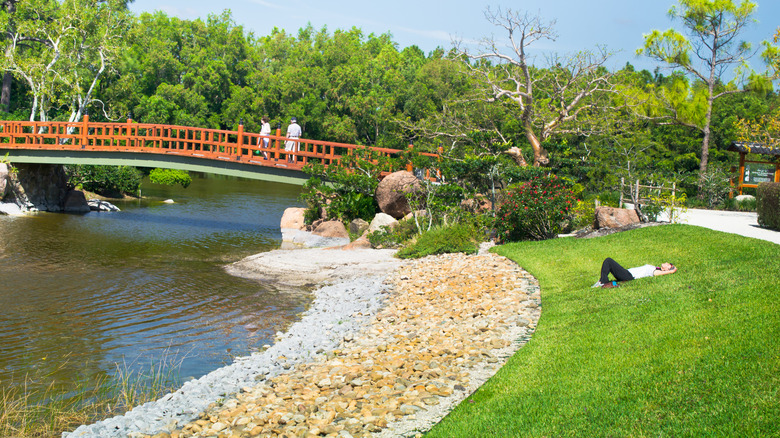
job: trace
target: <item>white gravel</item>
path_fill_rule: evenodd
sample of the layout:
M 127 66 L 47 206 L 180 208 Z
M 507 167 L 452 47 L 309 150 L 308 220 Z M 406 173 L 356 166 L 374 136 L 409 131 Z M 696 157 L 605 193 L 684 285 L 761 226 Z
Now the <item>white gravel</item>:
M 83 425 L 71 432 L 63 432 L 62 437 L 131 437 L 169 431 L 194 419 L 211 404 L 256 382 L 279 374 L 299 363 L 310 362 L 320 354 L 336 348 L 345 337 L 358 333 L 377 312 L 386 296 L 387 288 L 384 281 L 390 271 L 400 266 L 403 262 L 392 257 L 394 250 L 356 250 L 346 251 L 338 249 L 324 249 L 278 250 L 249 257 L 225 268 L 232 274 L 264 281 L 271 281 L 294 286 L 310 284 L 325 284 L 314 292 L 315 299 L 300 320 L 292 325 L 287 333 L 279 334 L 277 342 L 265 351 L 236 359 L 233 364 L 216 370 L 198 379 L 187 382 L 177 391 L 158 400 L 139 406 L 124 414 L 89 425 Z

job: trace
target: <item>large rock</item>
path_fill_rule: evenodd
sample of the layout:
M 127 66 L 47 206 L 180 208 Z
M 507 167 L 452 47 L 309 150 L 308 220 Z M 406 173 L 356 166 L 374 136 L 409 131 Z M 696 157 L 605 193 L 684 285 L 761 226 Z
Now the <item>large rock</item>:
M 480 194 L 476 194 L 473 198 L 465 199 L 461 202 L 460 206 L 465 210 L 470 212 L 482 214 L 493 209 L 493 204 L 490 199 L 487 198 L 487 196 Z
M 8 179 L 9 171 L 8 167 L 6 163 L 0 163 L 0 201 L 5 197 L 8 185 Z
M 349 238 L 349 234 L 346 229 L 345 225 L 340 221 L 326 221 L 317 226 L 317 227 L 313 232 L 313 234 L 318 236 L 330 238 Z
M 399 171 L 391 174 L 384 178 L 379 184 L 376 190 L 375 198 L 382 212 L 387 214 L 397 219 L 401 218 L 412 211 L 405 196 L 405 195 L 423 190 L 422 184 L 411 172 L 405 171 Z
M 605 206 L 601 206 L 596 208 L 595 212 L 594 229 L 609 228 L 618 228 L 633 224 L 639 223 L 640 221 L 635 209 L 622 209 Z
M 287 208 L 284 212 L 280 224 L 280 228 L 285 229 L 298 229 L 296 230 L 304 229 L 304 220 L 305 208 Z
M 371 222 L 368 229 L 368 233 L 379 230 L 381 227 L 386 226 L 390 228 L 394 227 L 398 221 L 390 215 L 383 213 L 378 213 Z
M 349 227 L 349 232 L 353 234 L 362 234 L 369 228 L 369 223 L 362 219 L 357 218 L 350 222 Z
M 741 204 L 742 202 L 751 201 L 755 201 L 755 197 L 751 195 L 739 195 L 734 198 L 736 203 L 737 204 Z
M 365 234 L 364 235 L 346 245 L 342 247 L 342 251 L 343 250 L 369 249 L 373 247 Z
M 83 192 L 79 190 L 71 190 L 66 193 L 65 199 L 63 205 L 63 211 L 67 212 L 76 213 L 85 213 L 90 211 L 91 209 L 87 201 Z
M 6 201 L 15 203 L 24 211 L 44 211 L 57 212 L 62 211 L 63 203 L 68 189 L 67 185 L 68 179 L 62 165 L 41 164 L 34 163 L 30 164 L 15 164 L 17 171 L 9 177 L 9 186 Z

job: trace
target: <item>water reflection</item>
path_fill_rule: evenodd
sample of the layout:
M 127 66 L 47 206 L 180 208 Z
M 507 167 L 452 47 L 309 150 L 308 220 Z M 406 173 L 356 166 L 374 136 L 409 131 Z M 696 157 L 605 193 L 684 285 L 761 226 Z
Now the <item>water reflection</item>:
M 114 364 L 124 362 L 142 368 L 165 357 L 184 358 L 180 375 L 198 377 L 265 343 L 270 343 L 275 332 L 285 328 L 308 303 L 308 294 L 292 293 L 225 274 L 222 265 L 248 255 L 276 248 L 281 237 L 278 226 L 284 208 L 298 204 L 299 187 L 236 179 L 196 177 L 188 189 L 143 184 L 145 200 L 116 203 L 123 211 L 75 215 L 42 213 L 29 217 L 0 217 L 0 384 L 18 383 L 25 374 L 50 374 L 62 383 L 92 378 L 114 371 Z M 161 199 L 175 199 L 175 204 L 162 204 Z

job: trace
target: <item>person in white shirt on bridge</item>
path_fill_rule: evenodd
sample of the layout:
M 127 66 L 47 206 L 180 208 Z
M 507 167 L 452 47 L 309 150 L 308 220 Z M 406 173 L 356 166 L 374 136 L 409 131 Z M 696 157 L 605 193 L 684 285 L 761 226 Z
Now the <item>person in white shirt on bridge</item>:
M 301 127 L 297 123 L 297 117 L 291 117 L 291 122 L 287 129 L 286 137 L 292 139 L 297 139 L 301 136 L 302 132 Z M 287 140 L 285 143 L 285 151 L 289 152 L 287 156 L 288 158 L 288 162 L 296 162 L 296 157 L 293 153 L 298 151 L 298 142 L 291 140 Z
M 258 139 L 258 146 L 261 146 L 262 141 L 262 149 L 268 149 L 270 144 L 270 140 L 268 137 L 271 133 L 271 127 L 267 116 L 263 116 L 261 120 L 262 124 L 260 132 L 260 136 Z M 264 159 L 268 160 L 269 156 L 268 151 L 264 150 L 262 152 Z
M 626 269 L 612 259 L 608 257 L 602 263 L 600 278 L 592 287 L 602 287 L 607 288 L 616 287 L 619 281 L 628 281 L 640 278 L 670 274 L 675 273 L 677 269 L 672 263 L 663 263 L 660 267 L 648 264 L 633 268 Z M 612 274 L 616 281 L 609 281 L 609 274 Z

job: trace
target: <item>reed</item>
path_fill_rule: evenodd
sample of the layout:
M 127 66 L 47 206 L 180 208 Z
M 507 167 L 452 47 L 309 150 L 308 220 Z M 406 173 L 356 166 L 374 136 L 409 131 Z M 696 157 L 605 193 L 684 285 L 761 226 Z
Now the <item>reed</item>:
M 162 358 L 144 367 L 138 367 L 135 363 L 117 362 L 114 375 L 105 375 L 95 378 L 80 378 L 66 394 L 53 376 L 66 365 L 66 361 L 55 371 L 41 375 L 27 374 L 18 384 L 10 385 L 0 382 L 0 437 L 29 438 L 60 437 L 63 431 L 72 430 L 82 424 L 86 424 L 126 412 L 135 406 L 157 399 L 180 386 L 179 372 L 183 358 L 176 359 L 166 353 Z

